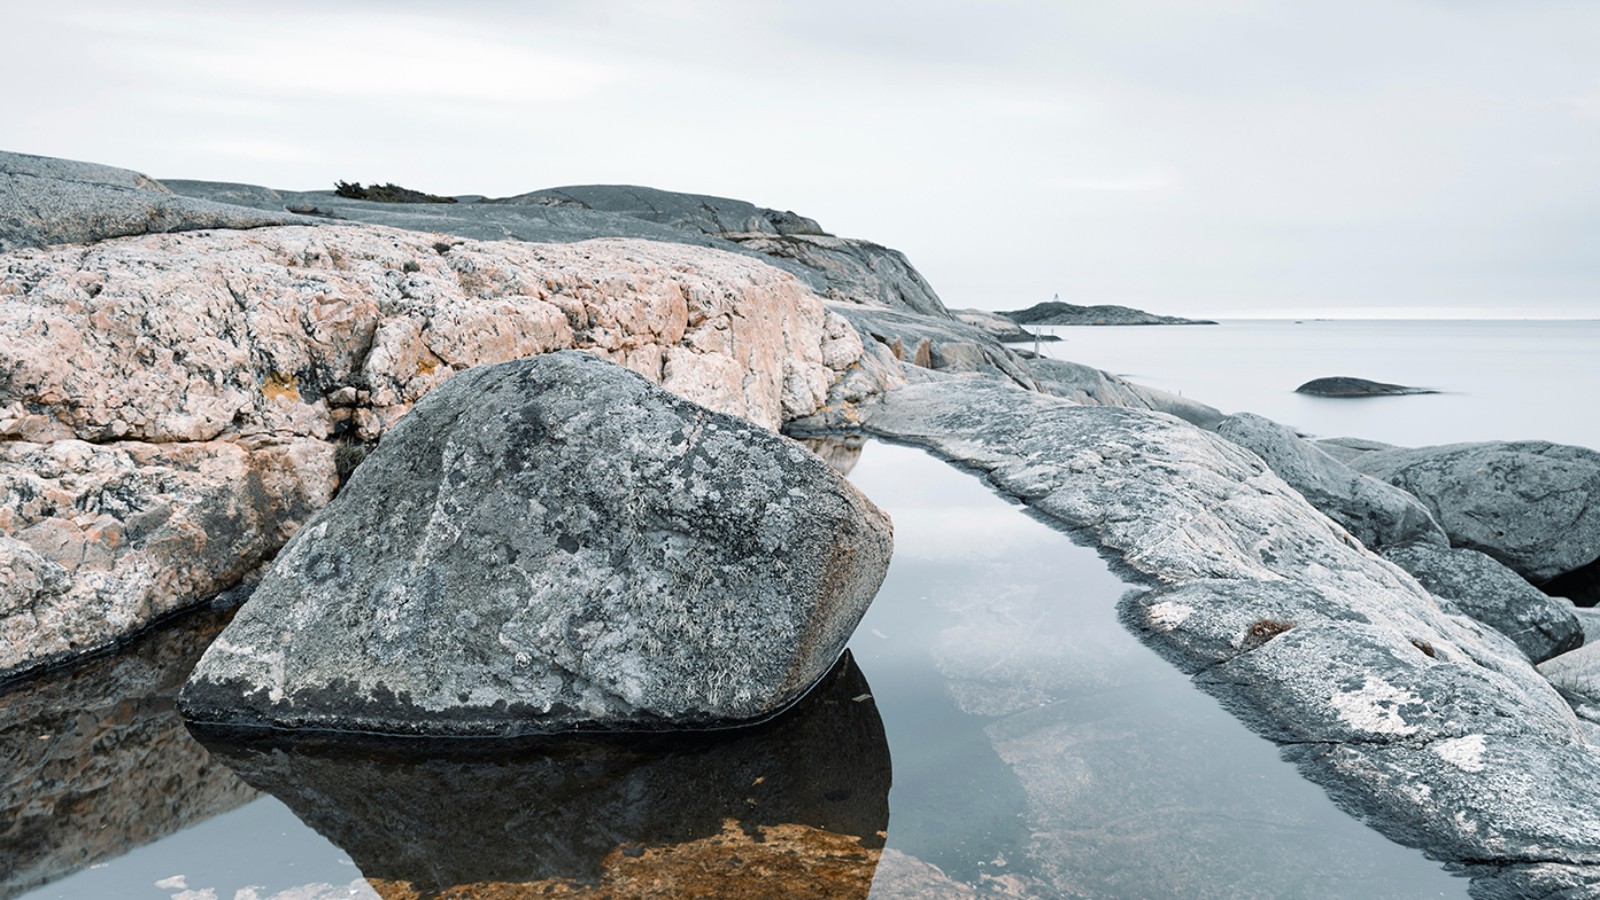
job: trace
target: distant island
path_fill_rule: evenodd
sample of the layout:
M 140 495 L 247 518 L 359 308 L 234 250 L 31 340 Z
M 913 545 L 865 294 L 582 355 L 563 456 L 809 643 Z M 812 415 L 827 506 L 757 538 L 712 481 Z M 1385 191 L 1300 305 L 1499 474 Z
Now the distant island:
M 1101 305 L 1083 306 L 1049 300 L 1019 311 L 1004 311 L 999 314 L 1020 324 L 1033 325 L 1217 325 L 1216 321 L 1187 319 L 1179 317 L 1158 315 L 1127 307 L 1114 305 Z

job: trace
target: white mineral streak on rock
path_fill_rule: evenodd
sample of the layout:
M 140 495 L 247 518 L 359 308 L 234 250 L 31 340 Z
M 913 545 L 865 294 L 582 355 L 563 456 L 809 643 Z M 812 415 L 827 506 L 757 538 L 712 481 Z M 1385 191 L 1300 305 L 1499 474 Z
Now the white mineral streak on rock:
M 1333 696 L 1330 701 L 1344 723 L 1353 729 L 1377 734 L 1408 735 L 1419 730 L 1416 726 L 1408 724 L 1400 712 L 1401 707 L 1411 704 L 1423 704 L 1422 698 L 1413 693 L 1393 686 L 1381 678 L 1368 677 L 1360 690 Z
M 1160 602 L 1151 606 L 1148 611 L 1149 620 L 1152 627 L 1162 631 L 1168 631 L 1183 624 L 1194 612 L 1193 608 L 1185 605 L 1171 602 Z
M 704 248 L 639 240 L 601 240 L 565 245 L 465 241 L 371 226 L 292 227 L 135 236 L 85 245 L 19 250 L 0 256 L 0 673 L 95 647 L 228 586 L 270 557 L 337 487 L 332 438 L 377 439 L 422 396 L 462 369 L 560 349 L 588 349 L 690 400 L 768 427 L 819 411 L 833 385 L 863 354 L 858 334 L 795 278 L 754 259 Z
M 1461 737 L 1439 741 L 1433 744 L 1431 749 L 1445 761 L 1467 772 L 1480 772 L 1484 770 L 1485 735 L 1480 734 L 1472 734 Z

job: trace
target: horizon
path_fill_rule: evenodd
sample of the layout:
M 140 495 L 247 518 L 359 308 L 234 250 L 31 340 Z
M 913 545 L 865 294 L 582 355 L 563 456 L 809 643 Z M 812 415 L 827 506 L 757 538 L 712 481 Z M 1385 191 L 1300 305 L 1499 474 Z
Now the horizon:
M 154 176 L 330 190 L 335 180 L 392 182 L 432 193 L 502 196 L 566 184 L 632 184 L 739 199 L 812 217 L 830 232 L 903 250 L 951 308 L 1018 309 L 1051 295 L 1192 317 L 1347 317 L 1425 308 L 1429 318 L 1588 318 L 1600 315 L 1600 173 L 1586 163 L 1600 143 L 1600 69 L 1581 37 L 1600 28 L 1600 9 L 1565 0 L 1516 9 L 1428 0 L 1312 6 L 1281 0 L 1142 0 L 1129 4 L 773 4 L 756 7 L 713 0 L 642 0 L 604 5 L 471 3 L 439 15 L 424 3 L 342 0 L 206 7 L 166 0 L 134 10 L 102 0 L 69 0 L 14 11 L 1 43 L 20 70 L 59 71 L 59 76 L 8 97 L 0 148 L 131 168 Z

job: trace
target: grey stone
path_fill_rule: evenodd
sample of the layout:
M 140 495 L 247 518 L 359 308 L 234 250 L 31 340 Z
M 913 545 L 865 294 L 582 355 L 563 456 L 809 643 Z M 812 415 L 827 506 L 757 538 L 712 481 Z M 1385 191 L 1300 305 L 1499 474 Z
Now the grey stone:
M 1347 376 L 1336 376 L 1314 379 L 1303 384 L 1295 389 L 1297 393 L 1336 398 L 1427 394 L 1439 393 L 1431 389 L 1379 382 Z
M 640 376 L 585 353 L 566 351 L 467 370 L 429 394 L 389 432 L 336 498 L 291 539 L 239 616 L 201 661 L 183 694 L 185 713 L 199 721 L 401 733 L 496 735 L 590 729 L 635 730 L 715 726 L 769 716 L 792 702 L 832 666 L 881 582 L 892 550 L 888 518 L 809 451 L 740 419 L 707 410 L 651 386 Z
M 1593 563 L 1600 555 L 1600 462 L 1600 451 L 1539 441 L 1469 443 L 1365 453 L 1349 462 L 1352 467 L 1404 489 L 1427 505 L 1454 545 L 1476 549 L 1493 557 L 1538 585 Z
M 1174 325 L 1216 325 L 1216 321 L 1191 319 L 1153 314 L 1144 311 L 1117 305 L 1094 305 L 1086 306 L 1050 301 L 1037 304 L 1026 309 L 1004 312 L 1000 314 L 1022 324 L 1081 326 Z
M 1467 614 L 1509 636 L 1535 663 L 1572 650 L 1584 644 L 1584 632 L 1568 600 L 1550 597 L 1487 555 L 1472 550 L 1420 543 L 1383 549 L 1383 556 L 1409 572 L 1434 595 L 1446 599 Z
M 177 194 L 266 210 L 315 209 L 314 215 L 477 239 L 566 243 L 605 237 L 636 238 L 711 247 L 763 260 L 794 275 L 822 296 L 841 302 L 904 309 L 948 319 L 948 314 L 935 292 L 900 252 L 872 243 L 827 235 L 811 220 L 791 212 L 767 209 L 737 200 L 623 185 L 595 185 L 547 189 L 500 200 L 452 204 L 391 204 L 337 197 L 332 191 L 292 192 L 241 184 L 168 179 L 163 182 Z
M 1112 374 L 1083 364 L 1050 358 L 1026 359 L 1025 364 L 1041 392 L 1071 400 L 1084 405 L 1119 406 L 1168 413 L 1202 428 L 1214 430 L 1226 417 L 1221 411 L 1194 400 L 1132 383 Z
M 864 307 L 835 303 L 829 307 L 849 321 L 860 335 L 864 345 L 871 346 L 875 342 L 888 348 L 895 358 L 920 368 L 951 373 L 972 372 L 1001 378 L 1031 390 L 1037 387 L 1025 363 L 987 333 L 958 321 L 899 310 Z
M 1600 643 L 1581 646 L 1542 662 L 1538 668 L 1558 689 L 1581 698 L 1591 704 L 1600 704 Z
M 1448 545 L 1446 535 L 1420 500 L 1391 485 L 1355 471 L 1297 436 L 1291 429 L 1258 415 L 1241 412 L 1220 423 L 1216 433 L 1260 456 L 1277 475 L 1301 493 L 1311 504 L 1349 531 L 1368 548 L 1373 550 L 1414 542 Z
M 0 252 L 65 243 L 83 243 L 123 236 L 216 228 L 241 229 L 306 221 L 280 210 L 274 213 L 177 196 L 153 180 L 136 172 L 93 164 L 0 151 Z
M 1353 459 L 1366 453 L 1382 450 L 1403 449 L 1396 445 L 1360 438 L 1342 437 L 1313 440 L 1315 446 L 1336 459 L 1347 464 Z
M 964 323 L 980 329 L 1003 343 L 1061 342 L 1059 335 L 1030 332 L 1000 314 L 985 310 L 973 309 L 958 309 L 949 311 L 951 316 Z
M 1122 600 L 1123 622 L 1254 729 L 1283 745 L 1283 752 L 1340 804 L 1388 836 L 1440 858 L 1500 868 L 1542 862 L 1600 864 L 1600 760 L 1572 708 L 1506 636 L 1439 603 L 1403 570 L 1367 552 L 1250 453 L 1216 435 L 1154 412 L 1076 405 L 988 380 L 944 378 L 900 388 L 863 410 L 868 432 L 922 446 L 984 474 L 995 487 L 1100 548 L 1130 579 L 1153 586 Z

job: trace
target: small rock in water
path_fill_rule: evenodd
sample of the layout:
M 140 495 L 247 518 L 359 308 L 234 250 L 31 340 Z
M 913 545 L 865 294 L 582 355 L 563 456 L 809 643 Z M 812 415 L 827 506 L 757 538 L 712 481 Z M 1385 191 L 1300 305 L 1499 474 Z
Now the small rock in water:
M 1434 394 L 1439 392 L 1432 389 L 1379 382 L 1358 378 L 1341 376 L 1313 379 L 1294 389 L 1298 393 L 1329 397 L 1351 397 Z
M 291 539 L 247 605 L 198 665 L 181 698 L 187 716 L 206 722 L 435 735 L 500 735 L 577 730 L 642 730 L 716 726 L 770 716 L 794 701 L 832 666 L 884 577 L 893 545 L 890 520 L 814 454 L 745 420 L 713 412 L 660 390 L 628 370 L 584 353 L 569 351 L 470 369 L 429 394 L 385 438 L 335 500 Z

